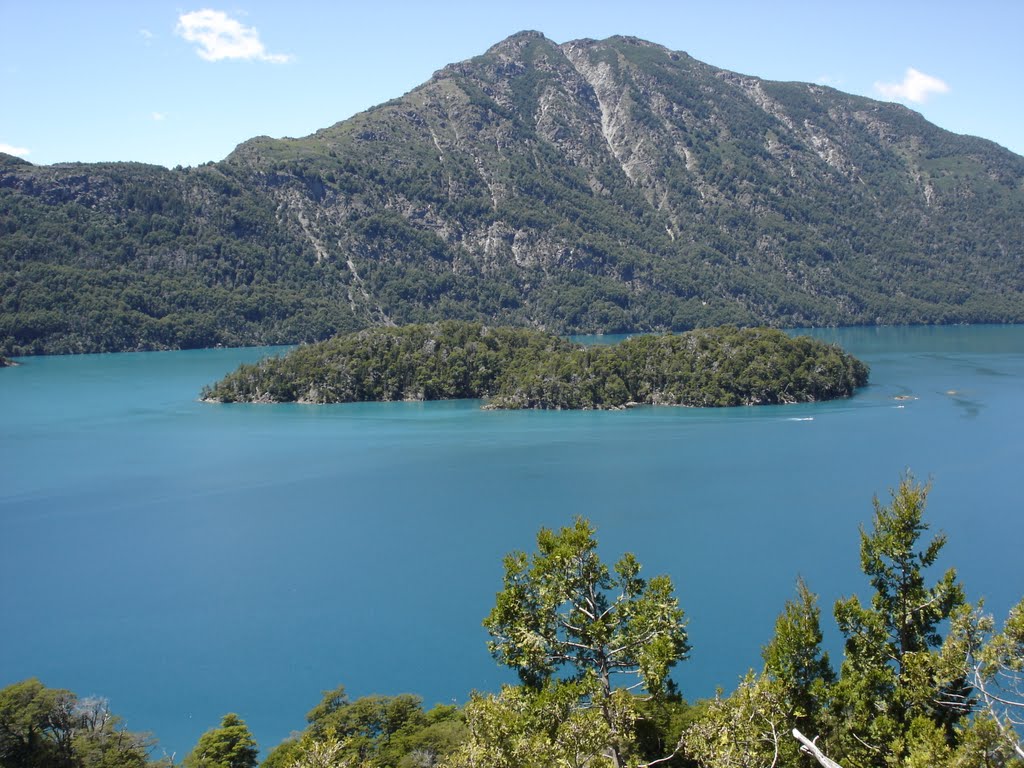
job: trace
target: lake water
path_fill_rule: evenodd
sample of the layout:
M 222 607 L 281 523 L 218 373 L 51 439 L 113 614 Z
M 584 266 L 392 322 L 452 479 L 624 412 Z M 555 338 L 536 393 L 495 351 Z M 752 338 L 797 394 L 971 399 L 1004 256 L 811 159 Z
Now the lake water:
M 906 467 L 934 482 L 927 520 L 950 535 L 942 567 L 957 566 L 971 600 L 986 595 L 989 607 L 1002 615 L 1024 592 L 1024 506 L 1019 475 L 1024 453 L 1024 326 L 848 329 L 817 332 L 871 363 L 872 384 L 850 400 L 822 404 L 721 410 L 641 408 L 625 412 L 484 412 L 475 401 L 303 406 L 208 405 L 195 401 L 199 389 L 266 348 L 35 358 L 0 375 L 0 686 L 34 675 L 48 685 L 107 697 L 133 730 L 151 730 L 178 759 L 227 711 L 239 712 L 266 750 L 299 727 L 322 691 L 344 683 L 351 695 L 417 693 L 428 703 L 464 701 L 472 689 L 494 689 L 512 677 L 489 658 L 481 625 L 501 584 L 502 556 L 513 549 L 532 550 L 538 527 L 566 525 L 579 513 L 594 521 L 607 560 L 633 550 L 648 574 L 669 573 L 688 617 L 692 654 L 674 676 L 690 700 L 731 686 L 758 657 L 799 574 L 820 594 L 830 647 L 839 648 L 830 606 L 838 596 L 868 590 L 858 566 L 858 525 L 870 525 L 873 493 L 884 497 Z

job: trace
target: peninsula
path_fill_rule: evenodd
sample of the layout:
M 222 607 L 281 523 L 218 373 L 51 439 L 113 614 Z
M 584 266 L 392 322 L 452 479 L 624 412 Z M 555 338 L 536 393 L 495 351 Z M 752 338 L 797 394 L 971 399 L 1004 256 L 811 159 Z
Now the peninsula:
M 206 402 L 297 403 L 462 399 L 486 399 L 486 409 L 618 409 L 642 404 L 705 407 L 811 402 L 849 396 L 868 381 L 868 366 L 837 347 L 805 336 L 794 338 L 776 329 L 726 326 L 674 334 L 636 336 L 612 345 L 580 345 L 539 330 L 489 326 L 478 322 L 448 321 L 399 327 L 375 327 L 296 348 L 285 355 L 242 366 L 200 394 Z

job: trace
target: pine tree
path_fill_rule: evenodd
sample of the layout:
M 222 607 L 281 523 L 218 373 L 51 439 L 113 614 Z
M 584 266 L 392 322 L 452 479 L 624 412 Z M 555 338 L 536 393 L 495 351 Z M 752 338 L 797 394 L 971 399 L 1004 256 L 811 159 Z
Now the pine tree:
M 869 605 L 864 606 L 856 596 L 835 603 L 835 617 L 845 637 L 845 656 L 835 697 L 835 711 L 842 745 L 835 754 L 843 754 L 844 765 L 878 765 L 905 756 L 915 719 L 941 727 L 948 742 L 954 741 L 953 725 L 964 716 L 965 681 L 942 682 L 939 669 L 940 626 L 965 599 L 954 569 L 949 570 L 932 586 L 926 585 L 926 571 L 935 564 L 946 541 L 945 535 L 937 534 L 921 548 L 920 537 L 929 529 L 923 518 L 930 486 L 917 484 L 908 472 L 891 495 L 891 503 L 884 505 L 874 498 L 874 521 L 871 533 L 861 530 L 861 569 L 870 579 L 873 590 Z M 913 728 L 920 734 L 924 723 Z
M 781 689 L 781 698 L 786 711 L 789 728 L 796 728 L 813 737 L 822 735 L 825 730 L 824 715 L 835 679 L 835 675 L 828 656 L 821 648 L 823 637 L 820 625 L 820 610 L 817 604 L 817 597 L 811 592 L 802 579 L 797 579 L 797 597 L 787 602 L 783 612 L 776 620 L 774 636 L 761 652 L 765 663 L 763 676 L 776 683 Z

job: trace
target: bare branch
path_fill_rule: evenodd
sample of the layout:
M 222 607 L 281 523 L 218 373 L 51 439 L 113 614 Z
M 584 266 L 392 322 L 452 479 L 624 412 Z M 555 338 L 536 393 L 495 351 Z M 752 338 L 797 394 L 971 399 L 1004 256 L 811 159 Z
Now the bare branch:
M 805 736 L 797 729 L 793 728 L 792 734 L 801 744 L 800 751 L 811 756 L 824 768 L 843 768 L 839 764 L 829 758 L 817 747 L 816 743 Z

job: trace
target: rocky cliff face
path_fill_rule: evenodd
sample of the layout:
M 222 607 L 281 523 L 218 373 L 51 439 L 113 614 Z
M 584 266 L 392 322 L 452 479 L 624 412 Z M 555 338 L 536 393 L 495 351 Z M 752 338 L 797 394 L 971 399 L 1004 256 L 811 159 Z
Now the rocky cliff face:
M 559 331 L 677 329 L 720 322 L 806 324 L 1023 320 L 1024 159 L 986 141 L 943 132 L 909 110 L 809 84 L 770 82 L 721 70 L 645 41 L 626 38 L 558 44 L 529 31 L 500 42 L 478 58 L 446 67 L 413 92 L 302 139 L 253 138 L 220 163 L 174 172 L 133 165 L 40 167 L 0 162 L 1 277 L 19 296 L 0 303 L 0 349 L 43 352 L 71 332 L 77 348 L 123 348 L 310 339 L 358 325 L 461 317 L 538 325 Z M 65 299 L 108 327 L 111 303 L 119 320 L 109 332 L 61 329 L 54 307 L 38 300 L 38 286 L 75 277 L 91 287 L 87 295 L 69 288 Z

